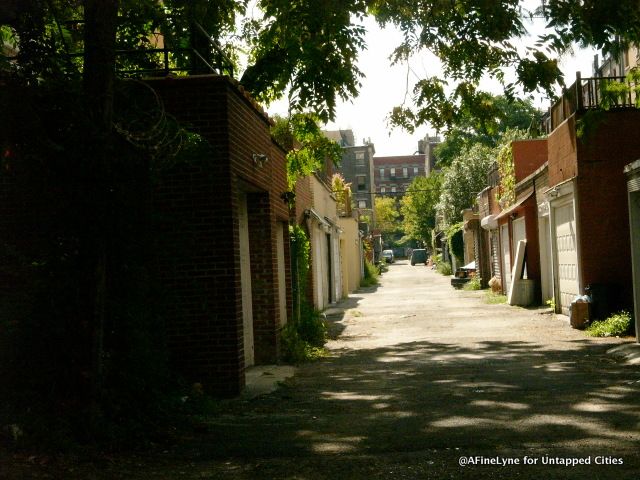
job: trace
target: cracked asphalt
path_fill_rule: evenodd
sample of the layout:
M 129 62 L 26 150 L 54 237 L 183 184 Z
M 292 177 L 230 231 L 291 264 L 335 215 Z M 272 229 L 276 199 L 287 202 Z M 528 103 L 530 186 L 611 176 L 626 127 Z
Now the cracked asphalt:
M 203 419 L 203 430 L 187 436 L 170 449 L 114 461 L 94 469 L 82 468 L 68 478 L 247 479 L 487 479 L 491 478 L 636 479 L 640 477 L 640 370 L 606 354 L 608 347 L 631 339 L 593 339 L 569 327 L 568 322 L 544 309 L 529 309 L 484 303 L 484 292 L 453 291 L 448 279 L 423 266 L 413 266 L 399 260 L 384 274 L 378 287 L 361 290 L 326 313 L 330 325 L 329 358 L 303 366 L 274 392 L 257 398 L 225 402 L 220 413 Z

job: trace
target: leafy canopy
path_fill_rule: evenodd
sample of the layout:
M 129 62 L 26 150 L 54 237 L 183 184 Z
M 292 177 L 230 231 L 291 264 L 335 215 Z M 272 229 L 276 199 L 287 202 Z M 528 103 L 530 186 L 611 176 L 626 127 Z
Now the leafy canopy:
M 293 112 L 314 111 L 322 122 L 334 118 L 337 100 L 356 96 L 363 76 L 357 65 L 358 53 L 366 48 L 361 20 L 365 15 L 373 15 L 381 25 L 396 25 L 405 36 L 390 60 L 400 62 L 429 50 L 443 63 L 443 77 L 428 76 L 419 80 L 413 87 L 413 105 L 395 108 L 390 117 L 392 124 L 411 130 L 428 122 L 438 130 L 450 127 L 469 114 L 483 118 L 487 108 L 487 94 L 476 87 L 486 73 L 502 82 L 509 98 L 519 89 L 525 93 L 540 90 L 549 92 L 563 81 L 556 58 L 577 43 L 611 51 L 640 40 L 640 11 L 637 0 L 540 0 L 534 13 L 524 9 L 526 2 L 513 0 L 256 0 L 255 7 L 246 0 L 120 0 L 119 24 L 117 42 L 119 49 L 141 49 L 154 46 L 160 34 L 171 49 L 193 47 L 203 54 L 203 59 L 227 74 L 233 73 L 256 99 L 268 102 L 288 95 Z M 82 24 L 65 21 L 82 17 L 83 2 L 79 0 L 50 0 L 35 2 L 8 2 L 0 12 L 0 26 L 9 25 L 12 32 L 3 31 L 2 36 L 16 38 L 21 58 L 19 68 L 34 79 L 72 70 L 82 71 L 81 59 L 61 56 L 62 52 L 82 50 Z M 150 54 L 119 58 L 120 67 L 153 69 L 162 63 L 162 56 Z M 532 16 L 540 17 L 549 28 L 532 43 L 522 48 Z M 174 65 L 197 71 L 185 53 L 177 53 L 170 59 Z M 192 20 L 197 20 L 211 36 L 207 39 L 198 35 Z
M 537 126 L 541 117 L 541 112 L 536 109 L 529 100 L 515 99 L 511 101 L 504 96 L 495 96 L 487 94 L 484 100 L 484 106 L 481 113 L 469 111 L 459 117 L 457 121 L 447 132 L 445 140 L 437 147 L 436 152 L 437 163 L 441 167 L 450 165 L 454 159 L 460 155 L 462 151 L 475 143 L 480 143 L 492 147 L 498 144 L 507 130 L 516 129 L 530 132 L 533 136 L 537 131 Z
M 406 234 L 409 238 L 430 243 L 431 234 L 436 225 L 436 206 L 439 200 L 441 189 L 442 175 L 437 173 L 433 173 L 427 177 L 421 176 L 416 177 L 408 188 L 406 193 L 401 201 L 401 213 L 404 217 L 403 222 L 403 227 Z
M 400 226 L 398 222 L 399 214 L 395 199 L 390 197 L 376 197 L 374 206 L 375 210 L 376 226 L 377 229 L 381 230 L 382 234 L 388 234 L 393 233 L 399 230 Z
M 336 166 L 341 161 L 342 148 L 335 142 L 327 138 L 322 132 L 319 125 L 317 116 L 310 113 L 296 113 L 287 118 L 274 116 L 274 125 L 271 130 L 272 135 L 283 148 L 288 151 L 286 158 L 288 183 L 289 188 L 293 188 L 298 178 L 307 176 L 314 172 L 322 170 L 327 162 L 333 162 Z
M 444 227 L 452 225 L 462 220 L 462 210 L 472 206 L 477 194 L 487 186 L 487 175 L 494 163 L 494 149 L 481 144 L 477 143 L 463 151 L 461 155 L 453 161 L 451 165 L 443 171 L 442 189 L 436 209 L 441 220 L 440 225 Z
M 374 0 L 369 8 L 381 25 L 394 24 L 404 33 L 404 40 L 396 49 L 392 59 L 397 62 L 403 61 L 426 50 L 431 51 L 441 60 L 445 79 L 433 76 L 419 80 L 413 87 L 414 106 L 397 107 L 391 114 L 391 123 L 410 129 L 428 122 L 437 129 L 445 129 L 454 124 L 470 110 L 482 110 L 487 95 L 476 87 L 485 73 L 500 81 L 510 98 L 518 89 L 526 93 L 542 90 L 552 95 L 554 86 L 563 85 L 562 74 L 558 67 L 557 57 L 572 48 L 575 43 L 585 46 L 590 45 L 606 51 L 625 46 L 640 39 L 640 11 L 637 0 L 541 0 L 534 11 L 525 10 L 526 2 L 515 0 Z M 524 46 L 532 17 L 539 17 L 547 26 L 547 30 L 531 44 Z

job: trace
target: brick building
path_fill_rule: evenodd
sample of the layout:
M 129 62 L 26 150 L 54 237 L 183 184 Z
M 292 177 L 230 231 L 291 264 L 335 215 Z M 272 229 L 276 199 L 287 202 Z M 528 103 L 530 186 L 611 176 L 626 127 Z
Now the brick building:
M 379 195 L 390 195 L 398 198 L 402 196 L 415 177 L 420 176 L 425 176 L 427 171 L 428 156 L 422 154 L 416 155 L 374 157 L 374 180 L 376 187 L 376 193 Z
M 287 188 L 284 151 L 271 139 L 269 119 L 234 80 L 222 76 L 205 75 L 177 78 L 150 79 L 146 81 L 159 95 L 169 113 L 207 139 L 213 147 L 209 158 L 198 158 L 187 164 L 178 165 L 163 175 L 153 195 L 156 214 L 160 219 L 157 234 L 173 253 L 158 258 L 158 273 L 167 292 L 166 324 L 172 362 L 188 380 L 201 383 L 208 391 L 222 395 L 236 395 L 244 385 L 246 368 L 252 365 L 277 362 L 279 352 L 279 331 L 286 322 L 290 295 L 290 268 L 288 234 L 288 208 L 282 197 Z
M 526 239 L 526 276 L 537 282 L 535 298 L 539 302 L 552 298 L 558 311 L 568 315 L 571 301 L 591 288 L 593 301 L 592 318 L 602 318 L 614 311 L 631 308 L 633 302 L 629 215 L 626 179 L 623 171 L 626 165 L 640 157 L 640 137 L 632 134 L 640 121 L 640 112 L 628 98 L 600 113 L 597 122 L 589 124 L 588 111 L 599 108 L 597 93 L 602 86 L 600 78 L 578 79 L 551 108 L 547 124 L 547 138 L 512 143 L 513 149 L 517 196 L 515 204 L 503 210 L 494 198 L 499 179 L 489 178 L 490 186 L 478 196 L 482 226 L 486 228 L 478 262 L 484 281 L 490 272 L 501 280 L 505 293 L 510 285 L 516 243 Z M 577 132 L 581 121 L 590 127 L 582 136 Z
M 375 223 L 374 210 L 374 199 L 376 191 L 376 186 L 374 178 L 374 160 L 375 148 L 373 143 L 369 140 L 363 140 L 362 145 L 356 145 L 352 130 L 340 130 L 338 131 L 324 131 L 326 136 L 340 144 L 343 149 L 342 157 L 340 166 L 336 170 L 340 172 L 348 183 L 351 183 L 351 187 L 355 204 L 355 208 L 362 214 L 370 216 Z

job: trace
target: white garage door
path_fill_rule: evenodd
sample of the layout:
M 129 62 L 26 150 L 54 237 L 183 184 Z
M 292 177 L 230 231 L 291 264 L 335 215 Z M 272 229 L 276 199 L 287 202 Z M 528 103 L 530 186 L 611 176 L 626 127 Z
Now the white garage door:
M 558 286 L 560 294 L 560 304 L 563 314 L 569 315 L 569 306 L 574 297 L 579 294 L 578 268 L 576 234 L 573 205 L 571 202 L 559 207 L 554 208 L 555 226 L 554 231 L 556 243 L 557 255 L 556 254 L 557 261 L 556 266 L 558 274 Z
M 512 242 L 513 248 L 512 250 L 515 257 L 517 252 L 518 242 L 522 240 L 526 240 L 526 233 L 525 218 L 518 218 L 512 222 Z M 525 266 L 523 278 L 528 278 L 526 272 L 526 266 Z
M 502 281 L 503 287 L 505 292 L 509 292 L 510 285 L 511 281 L 511 263 L 510 252 L 509 233 L 509 229 L 508 224 L 505 224 L 500 227 L 500 240 L 502 256 L 502 263 L 501 268 L 502 272 Z

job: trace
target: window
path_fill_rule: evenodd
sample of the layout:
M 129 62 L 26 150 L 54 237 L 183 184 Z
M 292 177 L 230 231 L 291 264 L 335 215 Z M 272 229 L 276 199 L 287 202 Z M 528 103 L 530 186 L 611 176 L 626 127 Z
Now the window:
M 418 167 L 413 167 L 413 171 L 414 175 L 418 175 L 419 169 Z
M 390 176 L 391 178 L 395 178 L 396 172 L 395 173 L 395 168 L 390 168 Z
M 396 187 L 394 186 L 391 187 L 391 192 L 394 193 L 396 192 Z
M 356 166 L 365 166 L 365 155 L 363 151 L 357 151 L 359 152 L 355 152 L 356 164 Z
M 408 177 L 408 169 L 407 167 L 403 167 L 403 177 L 406 178 Z
M 380 178 L 383 179 L 384 179 L 385 170 L 384 168 L 380 168 L 379 170 L 380 174 Z
M 362 191 L 366 190 L 366 177 L 364 176 L 357 176 L 357 187 L 358 191 Z
M 358 202 L 358 208 L 362 208 L 361 209 L 367 208 L 367 204 L 366 201 L 362 200 L 361 200 L 359 201 Z
M 386 189 L 384 186 L 380 188 L 380 192 L 383 193 L 387 192 L 386 191 Z

